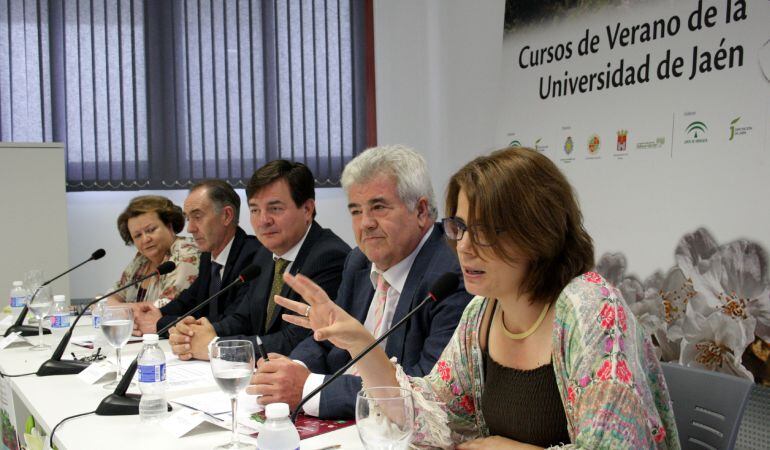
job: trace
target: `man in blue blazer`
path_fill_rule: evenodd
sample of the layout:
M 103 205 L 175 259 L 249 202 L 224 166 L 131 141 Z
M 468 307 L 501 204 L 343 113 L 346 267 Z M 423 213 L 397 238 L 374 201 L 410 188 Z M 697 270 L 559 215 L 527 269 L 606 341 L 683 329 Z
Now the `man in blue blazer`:
M 402 318 L 425 297 L 435 281 L 446 272 L 455 272 L 459 278 L 461 271 L 456 255 L 444 242 L 442 225 L 435 223 L 436 215 L 431 184 L 422 157 L 412 150 L 402 147 L 381 147 L 367 150 L 350 162 L 343 172 L 342 184 L 348 195 L 348 206 L 358 247 L 347 258 L 336 303 L 361 322 L 377 337 Z M 268 363 L 261 360 L 248 392 L 262 394 L 261 403 L 286 402 L 294 409 L 303 396 L 319 385 L 331 374 L 350 360 L 349 354 L 327 342 L 316 342 L 311 336 L 300 343 L 288 358 L 272 354 Z M 396 358 L 409 375 L 420 376 L 429 373 L 452 335 L 462 313 L 471 296 L 461 287 L 441 302 L 431 303 L 416 314 L 385 341 L 386 354 Z M 325 418 L 354 418 L 356 394 L 361 388 L 361 380 L 354 372 L 343 376 L 304 406 L 304 413 Z
M 170 332 L 169 338 L 173 352 L 183 359 L 208 359 L 208 344 L 219 337 L 230 339 L 246 339 L 255 343 L 256 336 L 260 336 L 267 351 L 290 353 L 298 343 L 310 334 L 309 330 L 280 320 L 284 309 L 274 303 L 275 295 L 301 300 L 283 281 L 282 275 L 285 271 L 294 274 L 300 273 L 310 278 L 327 292 L 335 293 L 339 287 L 343 265 L 350 247 L 330 230 L 322 228 L 315 220 L 315 205 L 314 176 L 304 164 L 282 160 L 274 160 L 261 167 L 253 174 L 246 189 L 252 227 L 263 247 L 256 252 L 253 262 L 261 268 L 259 276 L 251 281 L 236 310 L 215 322 L 205 319 L 186 318 Z
M 211 179 L 199 182 L 192 187 L 184 203 L 184 210 L 187 221 L 187 227 L 201 253 L 197 278 L 191 285 L 165 306 L 158 308 L 147 302 L 135 303 L 135 327 L 134 334 L 153 333 L 175 320 L 236 279 L 240 274 L 252 261 L 256 253 L 262 246 L 254 236 L 247 235 L 238 225 L 241 198 L 226 181 Z M 216 300 L 195 313 L 195 319 L 205 317 L 210 321 L 215 322 L 234 312 L 246 288 L 240 286 L 224 293 Z

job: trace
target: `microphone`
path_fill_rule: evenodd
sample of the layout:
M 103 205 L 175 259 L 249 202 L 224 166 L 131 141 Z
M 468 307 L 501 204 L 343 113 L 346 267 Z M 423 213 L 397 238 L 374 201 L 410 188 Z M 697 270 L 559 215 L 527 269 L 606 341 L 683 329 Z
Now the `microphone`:
M 75 374 L 80 372 L 90 365 L 90 363 L 76 360 L 60 360 L 70 340 L 76 325 L 88 308 L 103 299 L 134 285 L 138 284 L 152 277 L 164 275 L 173 271 L 177 265 L 172 261 L 166 261 L 158 266 L 154 272 L 123 286 L 88 303 L 77 316 L 63 337 L 49 360 L 43 363 L 39 368 L 37 372 L 37 376 L 47 376 L 54 375 Z
M 139 396 L 132 394 L 127 394 L 130 383 L 137 369 L 138 361 L 138 357 L 133 360 L 116 387 L 113 393 L 104 398 L 98 406 L 95 412 L 96 415 L 108 416 L 119 415 L 134 415 L 138 414 Z M 164 327 L 157 331 L 158 336 L 164 333 L 174 326 L 184 318 L 194 313 L 211 302 L 225 292 L 237 285 L 246 283 L 259 276 L 261 269 L 257 264 L 251 264 L 242 271 L 239 277 L 199 304 Z M 170 412 L 171 408 L 169 405 L 168 409 Z
M 347 363 L 338 370 L 327 380 L 303 398 L 301 400 L 291 417 L 292 422 L 296 422 L 297 417 L 302 408 L 309 400 L 342 375 L 353 365 L 366 355 L 374 348 L 408 320 L 428 302 L 439 302 L 448 296 L 457 289 L 459 282 L 457 274 L 450 272 L 446 272 L 437 279 L 426 297 L 414 308 L 410 311 L 398 322 Z
M 14 324 L 6 330 L 4 337 L 14 332 L 21 332 L 21 336 L 32 336 L 38 334 L 38 327 L 26 326 L 22 325 L 29 309 L 26 303 L 19 316 Z M 90 257 L 84 261 L 51 279 L 47 280 L 38 287 L 30 298 L 29 303 L 33 301 L 41 288 L 45 286 L 76 269 L 90 261 L 101 259 L 106 253 L 104 249 L 95 250 Z M 44 334 L 51 334 L 50 329 L 44 329 Z

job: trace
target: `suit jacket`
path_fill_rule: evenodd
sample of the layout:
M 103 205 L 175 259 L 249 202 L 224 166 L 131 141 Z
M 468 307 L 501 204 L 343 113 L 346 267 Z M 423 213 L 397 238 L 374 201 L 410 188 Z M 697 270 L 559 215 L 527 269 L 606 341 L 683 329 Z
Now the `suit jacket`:
M 163 315 L 156 325 L 159 330 L 179 317 L 184 315 L 190 310 L 209 297 L 209 287 L 211 280 L 211 252 L 205 252 L 201 254 L 197 279 L 175 299 L 160 309 Z M 235 280 L 240 274 L 252 261 L 256 253 L 262 246 L 254 236 L 248 235 L 238 226 L 223 270 L 221 287 L 223 287 Z M 247 285 L 242 285 L 231 289 L 194 314 L 197 319 L 205 315 L 212 323 L 218 321 L 227 314 L 231 314 L 236 308 Z M 212 305 L 216 301 L 216 314 L 212 310 Z
M 275 265 L 272 252 L 263 246 L 255 255 L 254 262 L 260 266 L 262 270 L 259 276 L 251 282 L 240 305 L 234 312 L 213 325 L 218 336 L 223 337 L 249 340 L 256 345 L 256 335 L 260 336 L 266 351 L 284 354 L 289 354 L 299 342 L 310 334 L 310 330 L 288 323 L 280 318 L 285 309 L 277 305 L 270 324 L 265 326 L 268 298 L 271 290 Z M 332 296 L 339 289 L 344 261 L 351 248 L 346 243 L 330 230 L 323 228 L 314 221 L 289 271 L 293 274 L 300 273 L 310 278 Z M 302 301 L 301 296 L 293 291 L 288 285 L 284 285 L 280 295 L 293 300 Z
M 465 291 L 462 280 L 456 291 L 442 301 L 429 303 L 387 339 L 385 351 L 389 357 L 395 357 L 409 376 L 424 376 L 430 372 L 453 334 L 465 307 L 473 297 Z M 426 297 L 434 282 L 445 272 L 454 272 L 461 278 L 461 271 L 455 252 L 445 243 L 442 225 L 436 224 L 430 236 L 415 258 L 400 296 L 392 321 L 394 325 Z M 375 290 L 370 279 L 371 263 L 357 247 L 350 254 L 346 262 L 336 303 L 359 321 L 364 324 Z M 361 390 L 361 378 L 345 374 L 321 392 L 319 418 L 355 418 L 356 393 Z M 300 343 L 291 355 L 292 359 L 302 361 L 312 373 L 332 374 L 351 359 L 348 352 L 335 347 L 328 342 L 316 342 L 311 336 Z

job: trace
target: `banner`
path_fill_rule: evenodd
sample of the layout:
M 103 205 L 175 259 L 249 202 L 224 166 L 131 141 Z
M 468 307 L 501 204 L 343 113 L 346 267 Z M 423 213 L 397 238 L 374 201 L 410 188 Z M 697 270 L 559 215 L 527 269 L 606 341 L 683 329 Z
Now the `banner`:
M 563 2 L 541 2 L 532 5 L 542 11 L 520 11 L 503 43 L 503 81 L 497 139 L 500 146 L 519 145 L 534 148 L 553 160 L 575 187 L 589 232 L 594 239 L 599 268 L 616 275 L 611 281 L 625 288 L 624 295 L 649 331 L 660 337 L 662 358 L 700 366 L 770 383 L 770 279 L 767 254 L 770 244 L 770 2 L 729 0 L 596 1 L 588 7 L 562 8 Z M 717 330 L 735 326 L 724 334 L 733 337 L 729 344 L 714 337 Z M 745 349 L 750 360 L 740 361 Z

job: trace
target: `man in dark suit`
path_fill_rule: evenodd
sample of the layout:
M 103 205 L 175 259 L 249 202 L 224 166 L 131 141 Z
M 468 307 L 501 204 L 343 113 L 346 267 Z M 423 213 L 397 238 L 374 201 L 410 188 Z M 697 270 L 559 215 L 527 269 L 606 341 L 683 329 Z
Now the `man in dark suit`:
M 197 246 L 202 253 L 200 258 L 198 276 L 190 286 L 179 294 L 175 300 L 159 309 L 146 301 L 135 304 L 135 325 L 134 334 L 153 333 L 170 323 L 236 279 L 251 262 L 261 245 L 255 237 L 247 235 L 238 225 L 241 198 L 226 181 L 211 179 L 197 183 L 190 190 L 184 204 L 184 211 L 187 221 L 187 230 L 193 237 Z M 205 317 L 210 321 L 215 322 L 234 312 L 240 299 L 245 291 L 245 285 L 223 293 L 219 298 L 195 313 L 195 319 Z
M 205 319 L 186 318 L 169 333 L 172 351 L 182 359 L 208 359 L 208 344 L 219 337 L 246 339 L 254 341 L 259 335 L 268 351 L 288 353 L 302 340 L 309 335 L 309 330 L 281 321 L 283 309 L 275 304 L 274 296 L 278 294 L 289 298 L 302 299 L 283 283 L 282 273 L 301 273 L 312 279 L 329 293 L 335 293 L 339 287 L 343 265 L 350 247 L 330 230 L 322 228 L 315 220 L 315 203 L 314 176 L 304 164 L 275 159 L 254 172 L 246 189 L 251 220 L 256 236 L 264 246 L 256 252 L 253 261 L 263 269 L 259 276 L 251 281 L 243 299 L 236 310 L 214 323 Z
M 435 223 L 436 215 L 431 184 L 422 157 L 412 150 L 401 147 L 382 147 L 367 150 L 350 162 L 343 172 L 342 184 L 348 195 L 348 206 L 358 247 L 351 252 L 345 264 L 342 283 L 335 302 L 362 323 L 377 338 L 402 318 L 424 298 L 435 281 L 446 272 L 461 273 L 457 257 L 444 241 L 441 225 Z M 261 403 L 286 402 L 294 409 L 303 396 L 322 383 L 326 378 L 350 360 L 350 354 L 326 342 L 317 342 L 310 336 L 300 343 L 288 358 L 272 354 L 268 363 L 261 360 L 248 392 L 262 394 Z M 461 287 L 441 302 L 431 303 L 416 314 L 385 341 L 385 351 L 391 357 L 396 357 L 408 375 L 421 376 L 429 373 L 452 335 L 462 313 L 471 296 Z M 356 394 L 361 388 L 361 380 L 353 371 L 330 385 L 319 395 L 305 405 L 304 413 L 325 418 L 354 418 Z

